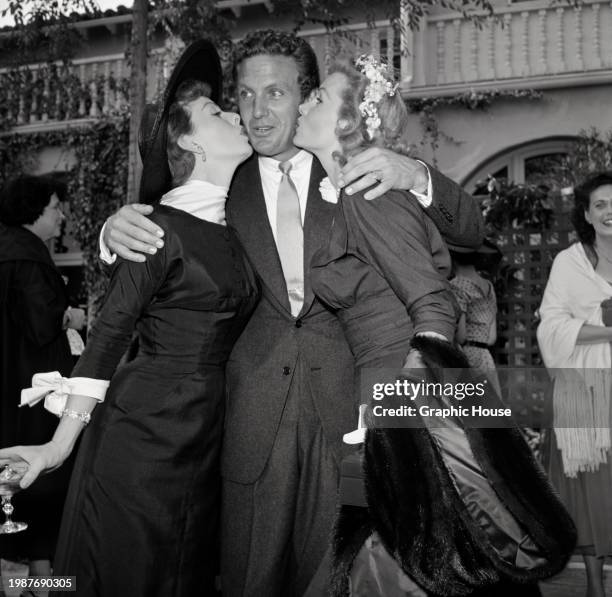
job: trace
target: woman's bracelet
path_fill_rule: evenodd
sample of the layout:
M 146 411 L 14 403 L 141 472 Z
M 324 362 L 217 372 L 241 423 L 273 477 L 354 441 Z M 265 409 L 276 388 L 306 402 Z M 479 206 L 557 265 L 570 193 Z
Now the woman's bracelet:
M 90 422 L 91 418 L 91 414 L 87 412 L 81 412 L 69 409 L 65 409 L 61 412 L 60 417 L 66 417 L 74 419 L 81 421 L 85 426 Z

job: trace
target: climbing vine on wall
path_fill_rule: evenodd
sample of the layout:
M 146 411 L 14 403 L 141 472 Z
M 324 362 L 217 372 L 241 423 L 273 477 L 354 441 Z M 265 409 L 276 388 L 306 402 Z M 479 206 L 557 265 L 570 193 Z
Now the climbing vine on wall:
M 470 111 L 479 110 L 485 111 L 498 99 L 521 100 L 541 100 L 543 96 L 542 92 L 530 89 L 501 89 L 478 90 L 470 89 L 470 90 L 450 96 L 415 98 L 410 98 L 405 101 L 410 112 L 419 115 L 423 135 L 421 141 L 421 146 L 429 145 L 435 160 L 435 154 L 441 139 L 457 144 L 461 142 L 441 130 L 436 115 L 436 110 L 443 107 L 462 107 Z

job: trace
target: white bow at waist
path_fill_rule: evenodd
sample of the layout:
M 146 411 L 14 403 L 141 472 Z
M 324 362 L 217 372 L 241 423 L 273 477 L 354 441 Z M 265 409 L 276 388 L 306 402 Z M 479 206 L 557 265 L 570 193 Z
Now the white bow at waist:
M 104 401 L 106 391 L 109 385 L 109 381 L 81 377 L 65 378 L 57 371 L 41 373 L 35 374 L 32 379 L 32 387 L 21 390 L 21 398 L 20 407 L 26 405 L 33 407 L 45 397 L 44 408 L 59 417 L 66 407 L 67 398 L 71 395 L 81 395 L 93 397 L 100 402 Z

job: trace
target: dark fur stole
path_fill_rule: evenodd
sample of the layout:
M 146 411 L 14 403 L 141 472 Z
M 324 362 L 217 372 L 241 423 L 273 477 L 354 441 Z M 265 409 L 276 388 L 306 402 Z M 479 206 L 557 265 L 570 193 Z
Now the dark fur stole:
M 369 429 L 363 451 L 363 466 L 368 509 L 343 505 L 339 511 L 335 532 L 331 593 L 335 597 L 349 597 L 348 579 L 353 560 L 372 531 L 377 531 L 386 548 L 407 574 L 429 593 L 442 597 L 463 596 L 499 582 L 533 583 L 561 572 L 571 554 L 576 540 L 575 526 L 517 428 L 464 428 L 474 467 L 459 467 L 460 475 L 449 469 L 443 457 L 441 444 L 428 429 L 385 429 Z M 429 338 L 414 338 L 412 346 L 420 351 L 432 381 L 443 381 L 443 369 L 468 369 L 464 355 L 448 343 Z M 484 500 L 462 499 L 462 475 L 466 475 L 469 490 L 470 475 L 486 479 L 498 502 L 493 507 Z M 500 530 L 495 524 L 500 520 L 487 514 L 496 509 L 505 511 L 506 527 Z M 487 406 L 503 406 L 495 395 L 487 397 Z

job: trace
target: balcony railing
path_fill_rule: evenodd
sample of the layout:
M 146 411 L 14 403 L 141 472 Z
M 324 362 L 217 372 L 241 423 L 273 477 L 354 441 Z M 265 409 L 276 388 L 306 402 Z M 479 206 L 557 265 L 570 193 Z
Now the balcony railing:
M 419 31 L 408 35 L 406 43 L 410 56 L 402 73 L 404 91 L 410 95 L 427 95 L 450 94 L 469 87 L 550 87 L 612 80 L 612 7 L 610 2 L 587 0 L 576 6 L 545 0 L 520 1 L 496 10 L 496 18 L 483 20 L 480 27 L 456 14 L 446 14 L 428 18 Z
M 38 128 L 42 125 L 51 126 L 57 124 L 62 126 L 68 121 L 79 121 L 98 118 L 103 115 L 119 114 L 127 110 L 129 97 L 129 66 L 123 54 L 74 60 L 68 65 L 60 63 L 27 65 L 13 70 L 0 69 L 0 132 L 15 127 L 25 131 Z M 149 58 L 147 68 L 148 75 L 147 97 L 150 101 L 159 93 L 169 73 L 168 59 L 164 52 L 156 51 Z
M 612 3 L 584 0 L 580 6 L 552 4 L 547 0 L 530 0 L 498 8 L 496 19 L 485 19 L 480 26 L 453 13 L 431 16 L 424 20 L 419 31 L 401 35 L 386 21 L 378 21 L 372 29 L 364 23 L 349 26 L 342 35 L 331 36 L 323 29 L 301 33 L 315 50 L 323 73 L 332 61 L 343 56 L 351 57 L 363 52 L 371 52 L 392 62 L 400 74 L 402 92 L 407 96 L 446 95 L 477 87 L 547 87 L 612 81 Z M 14 71 L 0 70 L 0 131 L 16 127 L 24 131 L 44 125 L 64 126 L 67 121 L 97 118 L 101 115 L 119 113 L 127 109 L 129 67 L 122 53 L 117 55 L 75 60 L 69 65 L 30 65 Z M 171 67 L 169 56 L 162 51 L 155 51 L 149 59 L 147 99 L 151 100 L 163 87 Z

